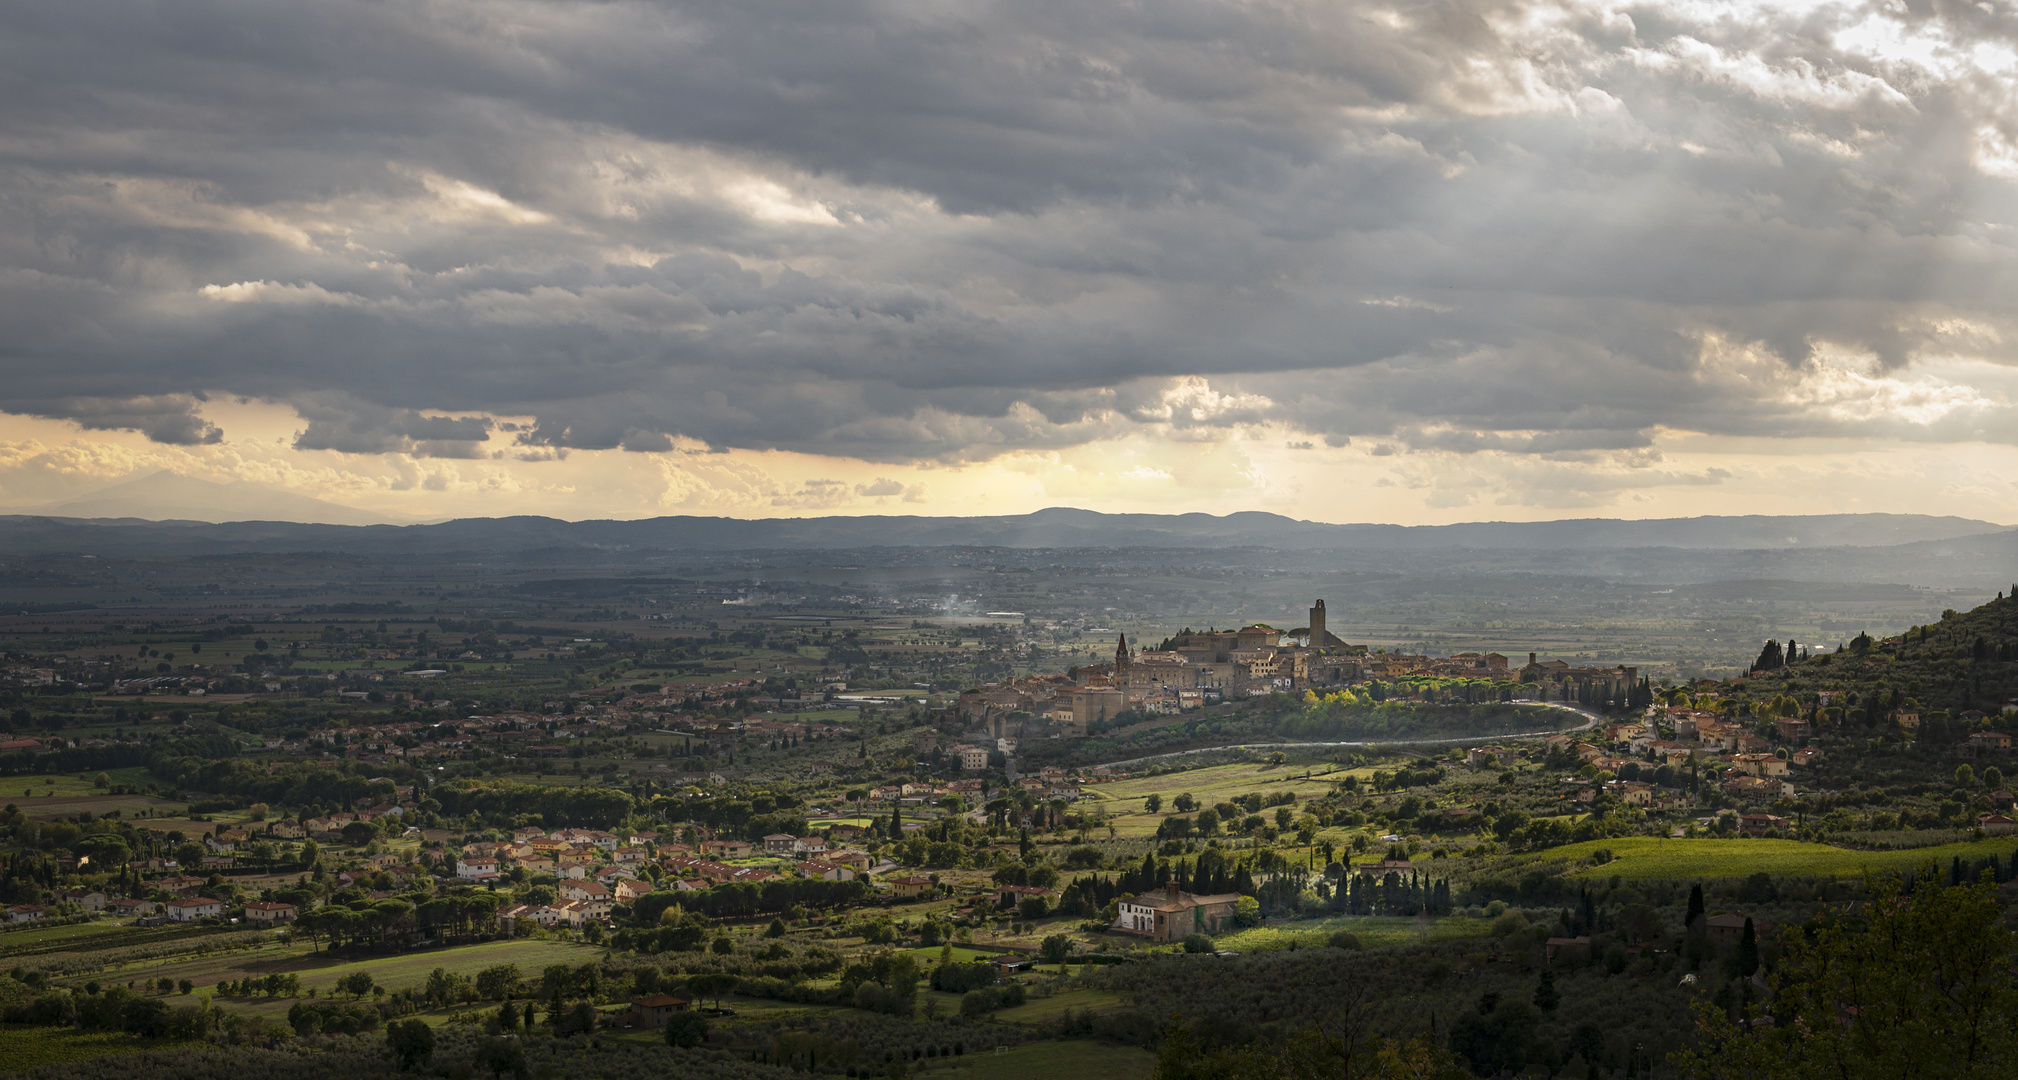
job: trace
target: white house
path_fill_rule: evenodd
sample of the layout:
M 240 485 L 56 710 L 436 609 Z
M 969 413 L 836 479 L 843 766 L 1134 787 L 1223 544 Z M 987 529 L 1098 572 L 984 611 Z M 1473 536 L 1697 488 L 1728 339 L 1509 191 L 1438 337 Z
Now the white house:
M 199 896 L 169 901 L 165 906 L 167 916 L 171 921 L 188 922 L 205 917 L 222 915 L 224 905 L 217 900 Z

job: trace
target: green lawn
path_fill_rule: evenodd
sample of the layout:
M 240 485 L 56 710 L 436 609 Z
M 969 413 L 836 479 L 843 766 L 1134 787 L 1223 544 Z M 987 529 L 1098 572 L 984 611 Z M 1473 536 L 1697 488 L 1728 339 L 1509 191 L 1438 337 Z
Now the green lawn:
M 1049 1041 L 1006 1049 L 998 1054 L 976 1047 L 949 1066 L 935 1065 L 928 1071 L 932 1074 L 946 1072 L 966 1080 L 1052 1080 L 1059 1077 L 1083 1077 L 1104 1080 L 1147 1080 L 1154 1068 L 1156 1058 L 1146 1050 L 1091 1041 Z
M 1548 859 L 1582 860 L 1601 848 L 1616 856 L 1611 862 L 1578 870 L 1573 876 L 1600 879 L 1618 876 L 1630 880 L 1661 878 L 1692 879 L 1744 877 L 1759 872 L 1781 875 L 1856 877 L 1868 871 L 1912 869 L 1932 861 L 1945 870 L 1952 859 L 1979 860 L 1992 855 L 2005 860 L 2018 851 L 2018 840 L 2011 837 L 1906 850 L 1862 851 L 1782 839 L 1661 838 L 1633 837 L 1568 845 L 1545 852 Z

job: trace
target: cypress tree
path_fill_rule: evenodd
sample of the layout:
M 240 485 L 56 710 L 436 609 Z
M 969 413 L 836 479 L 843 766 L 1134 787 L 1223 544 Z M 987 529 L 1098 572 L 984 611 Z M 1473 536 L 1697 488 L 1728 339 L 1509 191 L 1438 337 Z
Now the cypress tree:
M 1701 884 L 1692 885 L 1689 897 L 1685 925 L 1689 933 L 1696 934 L 1701 932 L 1700 924 L 1705 914 L 1704 899 Z
M 1546 1014 L 1554 1014 L 1560 1003 L 1560 995 L 1555 986 L 1554 972 L 1545 969 L 1540 973 L 1538 985 L 1533 997 L 1533 1003 L 1537 1009 Z
M 1738 960 L 1739 972 L 1742 977 L 1749 978 L 1759 969 L 1759 952 L 1752 918 L 1746 917 L 1738 949 Z

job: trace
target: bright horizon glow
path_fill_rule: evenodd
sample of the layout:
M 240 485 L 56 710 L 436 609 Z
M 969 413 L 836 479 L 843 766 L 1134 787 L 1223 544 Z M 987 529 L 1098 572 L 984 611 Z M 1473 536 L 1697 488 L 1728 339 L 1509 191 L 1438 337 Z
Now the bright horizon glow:
M 1818 439 L 1803 447 L 1664 432 L 1652 452 L 1658 462 L 1582 463 L 1573 469 L 1512 454 L 1382 450 L 1385 445 L 1297 448 L 1267 429 L 1209 442 L 1123 440 L 958 466 L 879 463 L 777 451 L 673 452 L 577 451 L 545 460 L 448 460 L 296 450 L 288 411 L 249 403 L 208 403 L 203 414 L 236 434 L 202 447 L 165 447 L 128 432 L 81 432 L 67 421 L 20 419 L 0 447 L 0 514 L 51 506 L 163 470 L 217 483 L 245 481 L 404 521 L 533 515 L 573 520 L 625 520 L 684 515 L 761 519 L 853 515 L 979 516 L 1024 514 L 1051 507 L 1152 514 L 1267 512 L 1323 523 L 1414 525 L 1600 518 L 1631 520 L 1707 516 L 1909 513 L 2009 522 L 2018 499 L 2018 448 L 1988 444 L 1882 444 Z M 1617 488 L 1592 491 L 1598 478 L 1611 478 Z

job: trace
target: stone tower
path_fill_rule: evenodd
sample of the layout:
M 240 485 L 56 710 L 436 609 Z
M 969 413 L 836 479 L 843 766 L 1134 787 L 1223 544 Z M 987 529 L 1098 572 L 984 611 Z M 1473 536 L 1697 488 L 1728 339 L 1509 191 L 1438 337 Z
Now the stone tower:
M 1326 616 L 1324 599 L 1318 599 L 1309 611 L 1308 622 L 1310 648 L 1316 649 L 1323 648 L 1328 644 L 1325 622 Z
M 1125 632 L 1121 632 L 1119 636 L 1113 664 L 1113 682 L 1118 687 L 1127 685 L 1127 678 L 1132 658 L 1126 639 Z

